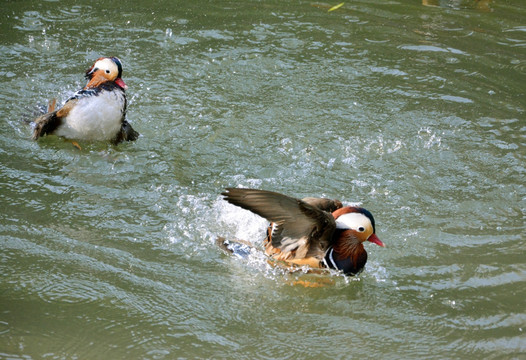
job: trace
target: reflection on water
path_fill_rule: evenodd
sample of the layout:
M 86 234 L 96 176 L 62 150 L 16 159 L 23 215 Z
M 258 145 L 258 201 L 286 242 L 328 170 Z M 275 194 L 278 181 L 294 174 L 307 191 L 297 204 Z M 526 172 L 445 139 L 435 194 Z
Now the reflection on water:
M 458 9 L 466 8 L 470 8 L 482 11 L 492 11 L 491 5 L 494 0 L 422 0 L 422 5 L 427 6 L 433 6 Z
M 5 210 L 1 213 L 0 358 L 124 357 L 157 358 L 229 358 L 233 356 L 256 358 L 365 357 L 390 358 L 401 353 L 406 358 L 519 358 L 526 350 L 524 342 L 526 271 L 523 248 L 525 203 L 524 98 L 524 4 L 520 1 L 428 1 L 421 3 L 348 2 L 329 13 L 334 4 L 275 2 L 128 3 L 125 9 L 110 1 L 88 6 L 71 2 L 6 3 L 0 18 L 2 103 L 4 126 L 0 127 L 0 199 Z M 262 188 L 298 196 L 326 196 L 364 205 L 376 215 L 378 236 L 389 246 L 385 249 L 368 247 L 369 259 L 364 272 L 357 278 L 298 273 L 290 274 L 271 266 L 258 251 L 243 259 L 226 256 L 215 245 L 216 236 L 245 239 L 259 245 L 267 223 L 249 212 L 226 204 L 219 195 L 228 185 Z M 128 118 L 142 135 L 134 144 L 82 143 L 82 152 L 55 136 L 32 142 L 29 129 L 19 119 L 54 96 L 61 103 L 84 84 L 85 65 L 108 54 L 122 58 L 128 91 Z

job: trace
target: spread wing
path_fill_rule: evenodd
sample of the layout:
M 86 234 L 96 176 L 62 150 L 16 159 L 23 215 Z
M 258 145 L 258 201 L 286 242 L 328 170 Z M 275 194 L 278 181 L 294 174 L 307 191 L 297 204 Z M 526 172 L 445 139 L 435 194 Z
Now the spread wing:
M 311 256 L 322 256 L 329 245 L 336 226 L 333 216 L 329 213 L 304 201 L 274 192 L 252 189 L 230 188 L 222 194 L 228 202 L 253 212 L 265 218 L 275 224 L 272 236 L 272 246 L 279 249 L 284 253 L 290 253 L 290 258 L 303 258 Z

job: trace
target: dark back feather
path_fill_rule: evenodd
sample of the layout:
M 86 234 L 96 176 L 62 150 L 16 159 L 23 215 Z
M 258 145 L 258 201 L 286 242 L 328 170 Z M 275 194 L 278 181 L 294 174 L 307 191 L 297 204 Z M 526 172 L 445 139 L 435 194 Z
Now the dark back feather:
M 262 216 L 276 225 L 272 234 L 272 246 L 290 254 L 292 258 L 302 258 L 310 256 L 315 256 L 321 259 L 330 243 L 336 226 L 333 216 L 327 212 L 302 200 L 277 193 L 263 190 L 251 189 L 229 188 L 222 194 L 226 201 Z

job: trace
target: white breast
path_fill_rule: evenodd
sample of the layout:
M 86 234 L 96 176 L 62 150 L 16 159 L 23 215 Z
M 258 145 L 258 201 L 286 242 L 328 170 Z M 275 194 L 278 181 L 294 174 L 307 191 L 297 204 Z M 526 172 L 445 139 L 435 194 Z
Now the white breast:
M 65 118 L 62 125 L 56 130 L 55 134 L 66 138 L 84 140 L 112 140 L 120 130 L 121 126 L 125 103 L 125 94 L 121 91 L 110 91 L 102 90 L 97 95 L 93 95 L 81 97 Z

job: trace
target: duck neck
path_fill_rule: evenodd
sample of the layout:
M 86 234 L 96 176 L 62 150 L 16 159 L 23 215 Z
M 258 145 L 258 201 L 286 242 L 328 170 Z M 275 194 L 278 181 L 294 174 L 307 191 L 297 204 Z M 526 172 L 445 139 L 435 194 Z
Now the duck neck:
M 348 231 L 344 230 L 338 232 L 334 246 L 329 247 L 324 256 L 324 260 L 327 267 L 343 271 L 347 275 L 355 275 L 363 269 L 367 260 L 367 254 L 361 242 Z

